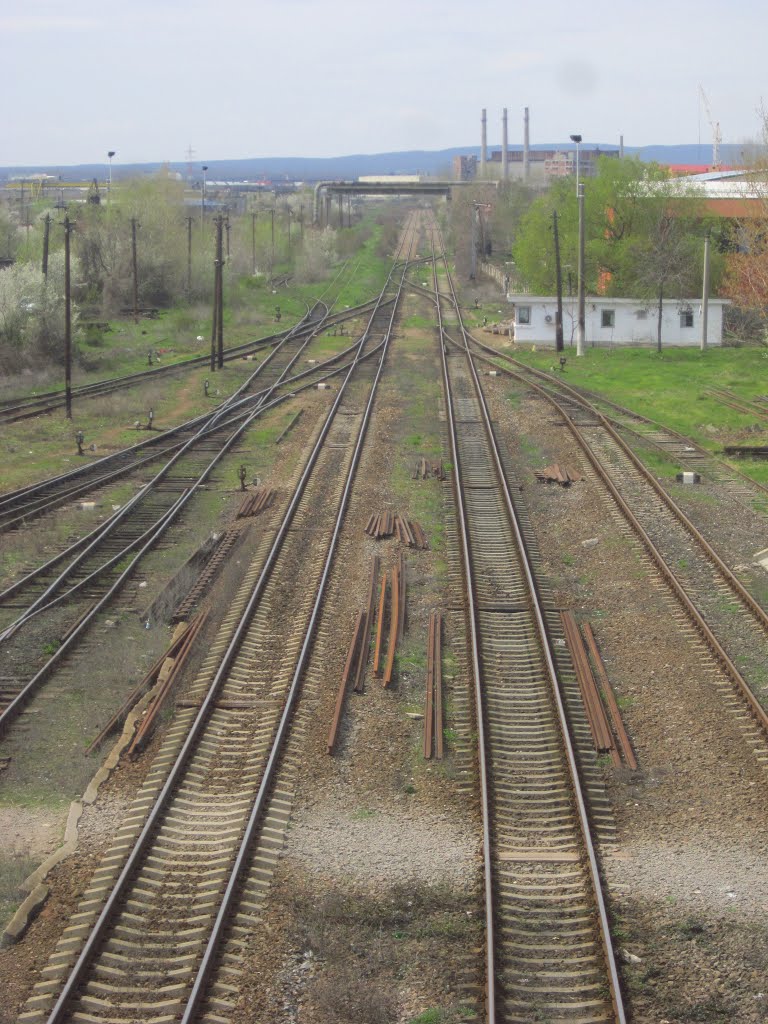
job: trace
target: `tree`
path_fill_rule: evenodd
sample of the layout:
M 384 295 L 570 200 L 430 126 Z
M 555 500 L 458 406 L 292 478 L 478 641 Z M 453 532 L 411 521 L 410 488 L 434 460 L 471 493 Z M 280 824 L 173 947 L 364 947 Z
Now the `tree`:
M 739 219 L 733 228 L 730 249 L 726 257 L 726 269 L 722 292 L 732 299 L 740 309 L 754 316 L 760 325 L 764 336 L 768 333 L 768 112 L 764 107 L 760 110 L 762 123 L 762 144 L 755 147 L 751 165 L 751 188 L 753 203 L 753 215 Z
M 16 372 L 21 368 L 42 366 L 61 362 L 63 350 L 62 341 L 64 334 L 64 253 L 58 252 L 50 256 L 47 278 L 36 264 L 20 262 L 0 272 L 0 367 L 6 372 Z M 73 310 L 73 321 L 76 325 L 76 310 Z
M 636 295 L 641 298 L 655 299 L 657 303 L 657 350 L 662 351 L 662 322 L 664 297 L 683 298 L 688 290 L 692 288 L 697 273 L 696 256 L 700 249 L 698 237 L 689 233 L 683 221 L 668 208 L 661 207 L 657 209 L 656 221 L 649 234 L 631 247 L 633 251 L 632 264 Z
M 593 294 L 630 295 L 647 286 L 649 262 L 679 236 L 701 236 L 703 231 L 701 211 L 694 190 L 677 180 L 671 180 L 664 169 L 632 158 L 623 160 L 604 158 L 599 161 L 597 177 L 585 181 L 585 289 Z M 554 182 L 546 194 L 535 201 L 521 223 L 514 250 L 518 272 L 533 291 L 550 295 L 555 289 L 554 247 L 551 229 L 553 209 L 558 211 L 562 264 L 567 276 L 568 268 L 573 273 L 577 264 L 578 230 L 578 212 L 573 178 L 565 178 Z M 692 242 L 689 251 L 693 260 L 692 268 L 698 266 Z M 675 223 L 663 227 L 668 214 Z M 697 276 L 692 272 L 692 285 Z

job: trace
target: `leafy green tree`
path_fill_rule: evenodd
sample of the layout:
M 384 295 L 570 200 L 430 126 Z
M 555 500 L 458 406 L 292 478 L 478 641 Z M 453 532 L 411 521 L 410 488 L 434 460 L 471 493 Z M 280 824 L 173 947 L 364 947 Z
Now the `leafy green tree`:
M 706 227 L 694 191 L 678 179 L 670 179 L 665 169 L 633 159 L 618 160 L 604 157 L 599 163 L 597 177 L 585 180 L 585 288 L 587 292 L 614 295 L 644 295 L 648 287 L 650 262 L 669 254 L 672 239 L 676 239 L 675 252 L 690 258 L 690 274 L 672 273 L 669 266 L 659 271 L 668 289 L 677 286 L 693 287 L 701 277 L 696 252 Z M 561 258 L 566 280 L 568 269 L 575 278 L 578 243 L 578 213 L 575 184 L 572 178 L 557 180 L 545 195 L 535 201 L 522 220 L 514 249 L 517 271 L 533 291 L 549 295 L 554 291 L 556 278 L 552 232 L 552 212 L 558 210 Z M 691 239 L 689 245 L 679 240 L 684 237 Z M 720 267 L 715 267 L 715 280 Z

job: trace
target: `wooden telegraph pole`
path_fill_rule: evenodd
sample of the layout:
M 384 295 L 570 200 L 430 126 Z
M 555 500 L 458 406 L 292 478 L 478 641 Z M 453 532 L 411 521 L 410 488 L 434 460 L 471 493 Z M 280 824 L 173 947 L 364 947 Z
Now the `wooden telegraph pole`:
M 72 419 L 71 366 L 71 272 L 70 239 L 72 225 L 67 214 L 64 220 L 65 242 L 65 361 L 65 387 L 66 419 Z
M 564 348 L 563 328 L 562 287 L 562 277 L 560 255 L 557 210 L 553 211 L 553 226 L 555 253 L 556 279 L 557 295 L 556 324 L 556 351 L 562 352 Z
M 138 300 L 138 279 L 137 256 L 137 238 L 136 234 L 137 228 L 137 222 L 136 218 L 131 218 L 132 255 L 133 294 L 133 311 L 134 323 L 139 323 Z
M 227 238 L 229 240 L 229 220 L 220 214 L 217 225 L 217 260 L 218 282 L 218 295 L 217 308 L 218 312 L 217 331 L 218 368 L 222 370 L 224 361 L 223 356 L 223 272 L 224 262 L 222 248 L 222 241 L 223 229 L 226 222 Z
M 50 231 L 50 224 L 51 218 L 49 213 L 45 215 L 44 229 L 42 263 L 42 272 L 45 277 L 47 277 L 48 269 L 49 245 Z
M 189 215 L 187 218 L 187 289 L 188 299 L 191 295 L 192 285 L 192 226 L 193 218 Z

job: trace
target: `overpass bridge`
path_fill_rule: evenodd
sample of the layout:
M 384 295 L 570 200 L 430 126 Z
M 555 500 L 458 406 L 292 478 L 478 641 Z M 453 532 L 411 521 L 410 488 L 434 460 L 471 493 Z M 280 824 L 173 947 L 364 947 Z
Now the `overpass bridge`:
M 475 181 L 445 180 L 432 179 L 420 180 L 409 180 L 404 176 L 399 179 L 395 178 L 388 180 L 383 177 L 378 180 L 334 181 L 320 181 L 314 185 L 313 223 L 320 221 L 320 211 L 324 199 L 327 209 L 335 196 L 341 204 L 344 196 L 358 195 L 377 196 L 444 196 L 449 200 L 454 189 L 479 184 Z M 486 181 L 481 183 L 495 189 L 498 183 L 494 181 Z

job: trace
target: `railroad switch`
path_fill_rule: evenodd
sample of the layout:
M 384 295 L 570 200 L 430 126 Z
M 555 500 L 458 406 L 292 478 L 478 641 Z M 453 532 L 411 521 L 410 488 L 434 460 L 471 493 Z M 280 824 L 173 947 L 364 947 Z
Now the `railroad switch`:
M 84 454 L 83 446 L 84 442 L 84 434 L 82 430 L 78 430 L 76 434 L 76 442 L 79 456 Z
M 238 472 L 238 477 L 240 481 L 241 490 L 244 491 L 246 490 L 246 485 L 247 469 L 245 465 L 240 465 Z

